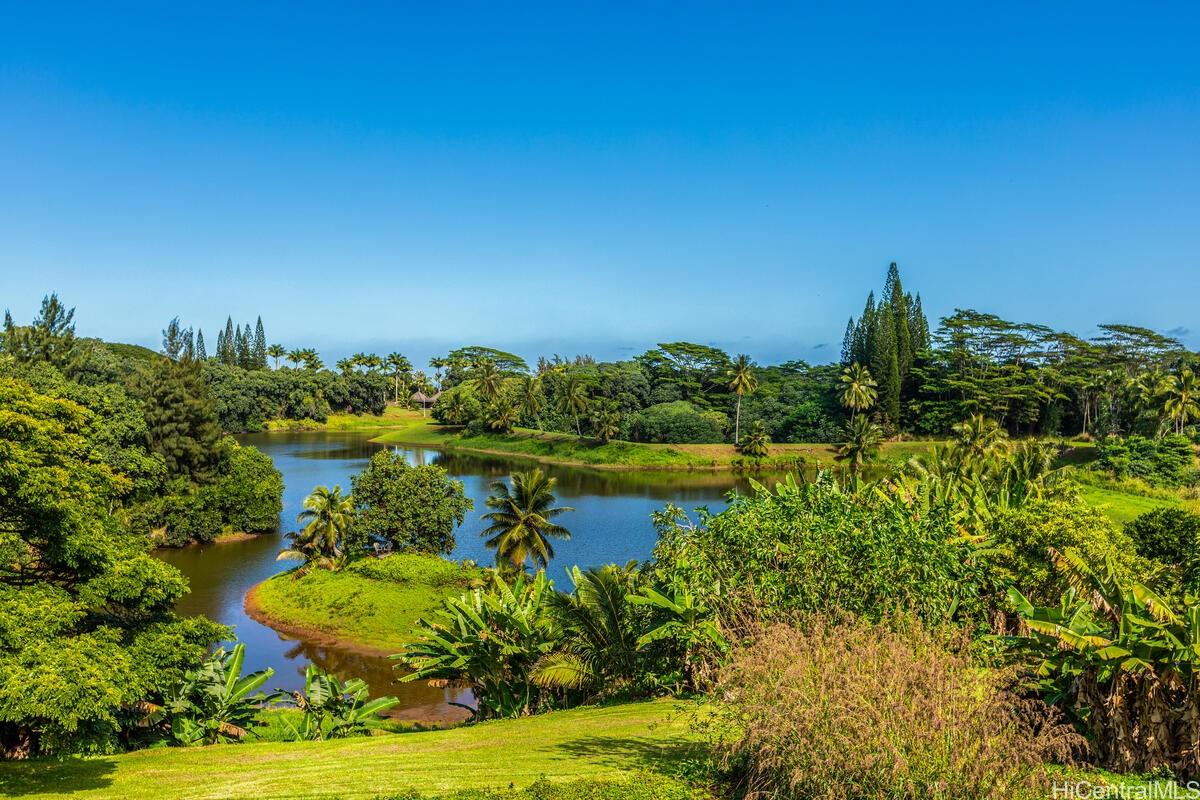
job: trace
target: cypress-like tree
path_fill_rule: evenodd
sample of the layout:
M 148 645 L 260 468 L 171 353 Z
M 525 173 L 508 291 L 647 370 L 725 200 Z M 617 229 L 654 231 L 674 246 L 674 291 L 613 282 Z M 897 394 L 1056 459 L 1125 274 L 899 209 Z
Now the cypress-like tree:
M 237 365 L 245 369 L 251 369 L 253 366 L 252 350 L 253 346 L 253 336 L 248 322 L 242 329 L 238 329 L 236 341 L 236 349 L 235 358 Z
M 841 351 L 841 361 L 844 366 L 848 366 L 854 362 L 855 353 L 855 337 L 856 329 L 855 320 L 852 315 L 848 321 L 843 340 Z
M 235 329 L 231 317 L 227 317 L 227 320 L 224 333 L 224 350 L 218 354 L 220 361 L 228 365 L 232 365 L 236 363 L 236 356 L 237 354 Z
M 254 363 L 253 369 L 265 369 L 267 366 L 267 343 L 263 323 L 260 315 L 257 319 L 252 350 L 252 359 Z
M 207 360 L 206 348 L 202 330 L 197 330 L 195 345 L 195 359 L 198 361 L 202 361 Z

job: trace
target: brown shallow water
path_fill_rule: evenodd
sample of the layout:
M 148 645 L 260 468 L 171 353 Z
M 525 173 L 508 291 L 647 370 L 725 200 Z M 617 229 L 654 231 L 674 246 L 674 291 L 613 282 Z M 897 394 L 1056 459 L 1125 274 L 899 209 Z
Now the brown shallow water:
M 431 688 L 423 682 L 399 683 L 388 658 L 316 638 L 280 632 L 249 617 L 244 608 L 245 595 L 256 583 L 294 566 L 294 562 L 276 562 L 283 531 L 292 530 L 303 499 L 314 486 L 339 484 L 348 491 L 351 478 L 382 445 L 371 444 L 362 433 L 279 433 L 242 437 L 271 456 L 284 477 L 284 508 L 279 531 L 250 539 L 157 551 L 161 558 L 179 568 L 189 579 L 192 590 L 178 605 L 182 614 L 202 614 L 234 628 L 236 638 L 246 644 L 246 671 L 272 667 L 276 673 L 268 687 L 289 690 L 302 688 L 305 668 L 311 662 L 344 678 L 361 676 L 370 686 L 372 695 L 392 694 L 402 699 L 393 716 L 431 723 L 456 721 L 466 714 L 452 703 L 472 704 L 469 692 Z M 670 502 L 689 510 L 702 506 L 719 511 L 729 491 L 745 487 L 746 481 L 730 473 L 626 473 L 549 466 L 542 467 L 558 478 L 558 502 L 576 509 L 565 521 L 573 539 L 557 545 L 550 571 L 558 584 L 568 585 L 563 570 L 574 564 L 585 566 L 649 558 L 656 538 L 649 514 Z M 488 562 L 490 557 L 479 536 L 489 484 L 517 469 L 528 469 L 529 462 L 498 457 L 440 453 L 431 449 L 396 447 L 414 463 L 437 463 L 462 482 L 467 494 L 475 500 L 475 510 L 457 533 L 458 545 L 452 557 Z

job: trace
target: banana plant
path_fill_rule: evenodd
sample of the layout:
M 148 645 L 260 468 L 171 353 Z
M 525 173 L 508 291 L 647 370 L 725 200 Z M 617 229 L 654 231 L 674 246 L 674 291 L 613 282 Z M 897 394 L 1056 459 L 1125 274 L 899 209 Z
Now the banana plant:
M 1016 588 L 1008 591 L 1011 604 L 1023 620 L 1027 633 L 1007 639 L 1019 652 L 1035 660 L 1034 674 L 1045 698 L 1066 708 L 1091 734 L 1093 746 L 1105 766 L 1124 771 L 1152 771 L 1164 766 L 1189 779 L 1200 775 L 1200 755 L 1191 744 L 1200 740 L 1200 687 L 1197 665 L 1200 660 L 1200 601 L 1187 596 L 1179 608 L 1142 583 L 1120 581 L 1111 557 L 1101 569 L 1094 569 L 1076 554 L 1051 552 L 1056 567 L 1066 575 L 1069 587 L 1056 607 L 1034 607 Z
M 323 671 L 314 664 L 310 664 L 306 670 L 304 691 L 283 692 L 303 714 L 301 723 L 297 726 L 285 718 L 284 723 L 298 740 L 316 740 L 342 738 L 365 732 L 380 713 L 398 704 L 399 698 L 389 696 L 368 700 L 368 686 L 362 679 L 354 678 L 343 682 L 334 675 Z
M 245 644 L 238 643 L 230 652 L 221 647 L 210 655 L 198 669 L 188 672 L 157 711 L 157 715 L 167 719 L 172 737 L 181 745 L 213 744 L 223 741 L 241 741 L 250 733 L 258 713 L 264 705 L 277 698 L 278 694 L 255 693 L 273 676 L 275 670 L 268 668 L 245 676 L 241 675 L 245 654 Z
M 390 657 L 400 663 L 395 666 L 411 670 L 400 681 L 428 680 L 434 686 L 453 686 L 472 689 L 477 705 L 473 708 L 466 706 L 475 719 L 516 716 L 532 712 L 551 700 L 532 680 L 533 671 L 539 660 L 554 650 L 556 637 L 547 607 L 554 587 L 541 570 L 531 578 L 520 573 L 510 587 L 497 572 L 488 589 L 478 589 L 446 601 L 432 619 L 420 621 L 417 639 L 407 644 L 404 651 Z
M 729 651 L 729 642 L 721 631 L 714 615 L 702 600 L 698 599 L 683 582 L 677 581 L 662 590 L 647 586 L 641 588 L 640 593 L 628 595 L 627 600 L 633 605 L 653 608 L 659 613 L 656 625 L 638 638 L 638 646 L 644 648 L 654 643 L 666 641 L 677 642 L 684 652 L 684 682 L 690 690 L 697 688 L 697 677 L 710 662 Z

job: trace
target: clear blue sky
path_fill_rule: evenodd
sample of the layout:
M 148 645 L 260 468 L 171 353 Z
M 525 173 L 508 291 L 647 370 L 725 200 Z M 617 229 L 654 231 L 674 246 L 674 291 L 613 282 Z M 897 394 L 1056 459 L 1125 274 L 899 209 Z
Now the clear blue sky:
M 481 342 L 517 350 L 621 356 L 667 339 L 710 342 L 772 362 L 793 356 L 825 361 L 836 351 L 846 322 L 894 259 L 935 318 L 959 305 L 1090 334 L 1096 322 L 1122 321 L 1174 332 L 1200 347 L 1200 10 L 1185 3 L 959 3 L 937 5 L 632 3 L 196 4 L 5 3 L 0 13 L 0 302 L 25 321 L 50 289 L 76 307 L 79 332 L 154 345 L 169 316 L 203 328 L 211 344 L 227 313 L 246 321 L 261 313 L 272 341 L 319 347 L 328 359 L 357 349 L 402 350 L 420 359 L 457 344 Z

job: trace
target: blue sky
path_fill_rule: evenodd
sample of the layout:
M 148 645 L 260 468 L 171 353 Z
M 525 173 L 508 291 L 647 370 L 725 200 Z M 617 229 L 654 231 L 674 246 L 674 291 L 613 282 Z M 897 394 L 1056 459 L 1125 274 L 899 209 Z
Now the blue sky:
M 1122 321 L 1174 332 L 1200 348 L 1200 14 L 1192 4 L 1043 3 L 849 4 L 333 4 L 6 4 L 0 8 L 0 302 L 24 321 L 50 289 L 75 306 L 80 333 L 154 345 L 169 316 L 203 328 L 211 341 L 227 314 L 246 321 L 261 313 L 271 339 L 321 349 L 329 360 L 352 350 L 402 350 L 420 360 L 454 345 L 481 342 L 516 350 L 622 356 L 666 340 L 700 340 L 769 361 L 834 358 L 846 321 L 895 260 L 933 318 L 965 306 L 1089 334 L 1096 322 Z

